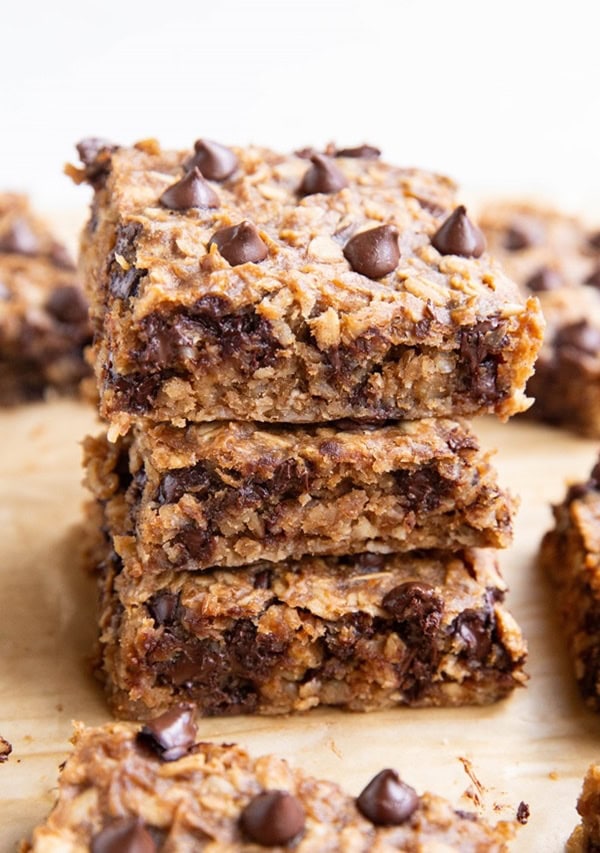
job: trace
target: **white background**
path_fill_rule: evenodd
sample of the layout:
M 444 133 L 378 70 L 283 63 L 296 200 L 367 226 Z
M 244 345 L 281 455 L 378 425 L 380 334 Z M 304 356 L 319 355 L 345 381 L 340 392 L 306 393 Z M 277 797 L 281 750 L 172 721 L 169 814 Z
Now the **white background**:
M 539 192 L 570 207 L 600 207 L 600 173 L 597 167 L 600 136 L 600 4 L 594 0 L 533 1 L 435 0 L 221 0 L 187 2 L 168 0 L 36 3 L 2 3 L 0 65 L 0 187 L 28 190 L 43 210 L 74 208 L 88 203 L 86 191 L 72 187 L 62 173 L 63 162 L 74 157 L 74 142 L 89 134 L 125 143 L 153 135 L 169 146 L 188 147 L 199 136 L 241 144 L 252 141 L 286 149 L 333 140 L 345 145 L 367 141 L 381 146 L 387 159 L 406 165 L 417 165 L 447 172 L 468 188 L 506 194 Z

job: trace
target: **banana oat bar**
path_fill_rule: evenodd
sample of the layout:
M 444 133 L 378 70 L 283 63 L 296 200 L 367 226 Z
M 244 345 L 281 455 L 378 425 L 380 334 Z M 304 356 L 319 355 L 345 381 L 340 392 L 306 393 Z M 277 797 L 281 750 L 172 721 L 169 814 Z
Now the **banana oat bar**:
M 196 731 L 190 708 L 182 707 L 137 729 L 118 722 L 87 729 L 77 723 L 73 740 L 74 750 L 61 769 L 57 801 L 46 822 L 34 830 L 31 841 L 23 843 L 21 853 L 46 853 L 51 850 L 72 853 L 90 850 L 94 853 L 159 853 L 163 851 L 211 851 L 215 853 L 240 853 L 272 848 L 309 853 L 340 850 L 367 853 L 432 849 L 465 853 L 502 853 L 515 832 L 515 825 L 503 821 L 492 827 L 474 814 L 453 809 L 449 802 L 429 792 L 420 795 L 391 769 L 380 771 L 356 799 L 335 783 L 310 777 L 272 754 L 253 758 L 238 745 L 195 742 Z
M 84 361 L 83 348 L 92 341 L 87 305 L 72 262 L 65 249 L 49 232 L 48 228 L 33 213 L 25 196 L 11 193 L 0 193 L 0 405 L 8 405 L 41 398 L 50 389 L 63 393 L 73 393 L 89 370 Z
M 541 342 L 542 320 L 536 298 L 523 299 L 518 289 L 485 254 L 482 235 L 455 201 L 454 187 L 448 179 L 416 170 L 395 168 L 360 150 L 338 152 L 345 156 L 284 156 L 262 148 L 228 149 L 199 139 L 193 151 L 163 151 L 155 140 L 124 148 L 93 139 L 78 145 L 84 168 L 68 167 L 75 181 L 88 181 L 95 190 L 91 216 L 82 238 L 82 260 L 95 329 L 94 358 L 103 414 L 116 432 L 126 432 L 135 417 L 175 423 L 221 419 L 297 422 L 328 421 L 346 417 L 376 419 L 470 415 L 491 411 L 504 418 L 527 407 L 523 391 Z
M 600 764 L 596 763 L 590 766 L 583 781 L 583 787 L 577 803 L 577 810 L 581 818 L 580 824 L 574 829 L 565 846 L 565 853 L 592 853 L 600 849 Z
M 127 512 L 112 533 L 133 536 L 143 571 L 194 570 L 218 566 L 237 566 L 261 560 L 276 561 L 312 554 L 340 555 L 366 551 L 385 552 L 417 548 L 504 547 L 511 543 L 513 502 L 497 485 L 496 473 L 467 425 L 445 420 L 423 420 L 373 427 L 353 423 L 286 427 L 234 422 L 190 425 L 180 428 L 162 424 L 133 429 L 129 436 L 112 445 L 105 436 L 85 441 L 87 481 L 96 498 L 109 504 L 106 514 L 116 520 L 122 506 Z
M 440 552 L 419 551 L 393 555 L 368 554 L 342 557 L 307 557 L 300 561 L 262 562 L 242 568 L 206 572 L 170 571 L 159 574 L 140 571 L 134 541 L 117 540 L 118 556 L 106 542 L 100 563 L 99 663 L 113 710 L 120 718 L 143 719 L 182 700 L 195 702 L 204 715 L 243 713 L 273 714 L 307 710 L 318 705 L 334 705 L 353 710 L 372 710 L 400 705 L 441 706 L 490 703 L 505 696 L 527 679 L 523 672 L 526 650 L 519 628 L 501 604 L 506 589 L 492 551 Z
M 525 296 L 534 294 L 539 297 L 547 326 L 544 343 L 533 375 L 527 385 L 527 393 L 536 398 L 530 414 L 537 419 L 566 427 L 585 435 L 600 438 L 600 233 L 589 228 L 578 218 L 551 209 L 524 203 L 506 202 L 490 206 L 483 216 L 482 223 L 488 239 L 490 251 L 500 259 L 507 272 L 519 283 Z
M 595 710 L 600 710 L 600 462 L 595 465 L 587 482 L 570 486 L 563 502 L 553 508 L 555 527 L 546 533 L 541 543 L 540 556 L 541 564 L 553 583 L 555 596 L 580 691 L 587 705 Z

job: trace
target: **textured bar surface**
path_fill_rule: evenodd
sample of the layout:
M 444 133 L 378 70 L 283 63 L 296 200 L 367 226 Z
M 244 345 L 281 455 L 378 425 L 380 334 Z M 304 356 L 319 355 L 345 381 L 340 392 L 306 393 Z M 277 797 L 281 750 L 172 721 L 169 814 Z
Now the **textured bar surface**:
M 411 552 L 405 555 L 362 555 L 340 558 L 309 558 L 279 563 L 258 563 L 245 568 L 200 572 L 141 573 L 133 540 L 116 539 L 119 557 L 105 544 L 96 558 L 100 565 L 99 666 L 103 671 L 113 712 L 124 718 L 144 718 L 179 701 L 193 701 L 205 715 L 302 711 L 321 704 L 356 710 L 372 710 L 405 704 L 414 706 L 484 704 L 500 699 L 526 680 L 523 670 L 526 649 L 518 626 L 501 605 L 506 586 L 499 576 L 493 552 L 483 550 L 454 555 L 443 552 Z
M 85 168 L 70 171 L 77 181 L 87 180 L 96 188 L 91 217 L 82 237 L 82 264 L 96 331 L 95 363 L 103 413 L 117 431 L 125 432 L 136 415 L 159 421 L 234 419 L 239 420 L 315 422 L 349 417 L 379 419 L 469 415 L 492 411 L 504 419 L 527 406 L 522 392 L 541 342 L 541 316 L 536 299 L 524 300 L 516 287 L 490 259 L 442 255 L 432 244 L 432 237 L 454 207 L 454 187 L 448 179 L 415 170 L 399 169 L 373 159 L 338 157 L 334 162 L 348 186 L 336 192 L 301 195 L 298 190 L 311 164 L 298 156 L 283 156 L 261 148 L 235 149 L 239 167 L 227 180 L 207 182 L 218 197 L 219 207 L 169 210 L 158 199 L 182 175 L 191 151 L 162 151 L 155 141 L 127 149 L 87 142 L 79 146 Z M 400 258 L 395 270 L 375 280 L 353 270 L 343 253 L 350 238 L 383 223 L 397 227 Z M 253 222 L 268 252 L 263 261 L 231 265 L 210 240 L 216 230 L 238 225 L 243 219 Z
M 600 466 L 596 465 L 588 482 L 571 486 L 563 502 L 553 508 L 556 526 L 543 537 L 540 552 L 541 564 L 553 583 L 556 601 L 578 684 L 585 703 L 595 710 L 600 710 Z
M 91 342 L 91 329 L 88 318 L 87 304 L 72 262 L 65 249 L 50 233 L 46 225 L 33 214 L 26 196 L 0 192 L 0 405 L 10 405 L 43 397 L 49 390 L 70 394 L 76 392 L 81 379 L 90 372 L 83 358 L 83 348 Z
M 600 764 L 593 764 L 589 767 L 583 782 L 583 787 L 577 803 L 577 810 L 581 818 L 580 824 L 576 826 L 566 844 L 565 853 L 594 853 L 600 849 Z
M 79 853 L 90 849 L 93 839 L 100 849 L 127 850 L 228 853 L 252 853 L 263 849 L 292 850 L 304 853 L 343 850 L 358 853 L 385 853 L 391 851 L 443 850 L 470 853 L 503 853 L 514 834 L 514 825 L 503 821 L 492 827 L 473 814 L 453 809 L 449 802 L 428 791 L 417 798 L 411 815 L 399 825 L 381 827 L 362 815 L 355 799 L 335 783 L 310 777 L 272 754 L 253 758 L 238 745 L 199 742 L 178 760 L 165 762 L 139 744 L 135 730 L 124 724 L 112 724 L 91 730 L 76 725 L 75 747 L 60 774 L 57 802 L 45 824 L 35 829 L 31 843 L 25 843 L 21 851 Z M 304 827 L 288 843 L 263 845 L 250 840 L 241 817 L 247 807 L 259 796 L 275 791 L 284 792 L 294 798 L 304 813 Z M 134 826 L 139 846 L 100 847 L 100 838 L 113 828 L 127 824 Z
M 108 515 L 116 516 L 124 500 L 129 513 L 120 532 L 135 538 L 138 558 L 145 571 L 176 569 L 197 570 L 217 566 L 237 566 L 261 560 L 277 561 L 312 554 L 340 555 L 367 551 L 386 552 L 418 548 L 505 547 L 511 542 L 513 501 L 497 485 L 496 473 L 467 425 L 447 420 L 425 420 L 371 428 L 351 423 L 333 425 L 272 427 L 231 422 L 178 428 L 163 424 L 134 429 L 130 437 L 112 445 L 102 436 L 85 440 L 87 483 L 98 500 L 109 501 Z
M 535 294 L 540 300 L 547 326 L 543 346 L 533 375 L 527 385 L 527 393 L 536 399 L 528 413 L 533 417 L 596 438 L 600 438 L 600 239 L 598 231 L 594 231 L 577 218 L 555 210 L 523 203 L 505 202 L 490 206 L 484 214 L 482 224 L 487 236 L 490 250 L 502 263 L 506 270 L 522 288 L 525 296 Z

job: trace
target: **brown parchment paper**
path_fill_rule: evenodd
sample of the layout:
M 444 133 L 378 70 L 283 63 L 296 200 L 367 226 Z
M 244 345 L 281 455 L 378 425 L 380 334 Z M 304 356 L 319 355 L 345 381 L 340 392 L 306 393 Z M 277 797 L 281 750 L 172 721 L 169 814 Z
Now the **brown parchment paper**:
M 381 767 L 394 766 L 418 790 L 429 789 L 449 797 L 458 808 L 480 809 L 492 819 L 512 819 L 521 800 L 530 805 L 530 822 L 520 830 L 513 848 L 518 851 L 559 851 L 576 821 L 575 803 L 587 764 L 600 757 L 600 718 L 583 709 L 576 692 L 547 586 L 532 563 L 541 534 L 550 524 L 549 502 L 561 499 L 566 480 L 586 477 L 596 453 L 595 443 L 518 420 L 506 425 L 486 420 L 476 425 L 486 446 L 500 448 L 496 460 L 502 482 L 522 497 L 514 545 L 501 559 L 511 590 L 507 603 L 522 626 L 530 645 L 529 686 L 501 704 L 486 708 L 409 710 L 362 715 L 325 711 L 284 718 L 243 717 L 200 720 L 200 736 L 239 742 L 255 754 L 274 751 L 317 775 L 332 778 L 356 794 Z M 11 850 L 51 808 L 55 794 L 58 764 L 66 757 L 72 718 L 96 725 L 109 718 L 100 689 L 90 675 L 87 660 L 94 637 L 94 589 L 77 568 L 78 522 L 82 497 L 79 441 L 86 432 L 97 430 L 93 411 L 81 404 L 60 401 L 0 412 L 0 734 L 14 746 L 8 761 L 0 765 L 0 851 Z M 461 759 L 466 759 L 483 788 L 478 807 L 477 794 Z

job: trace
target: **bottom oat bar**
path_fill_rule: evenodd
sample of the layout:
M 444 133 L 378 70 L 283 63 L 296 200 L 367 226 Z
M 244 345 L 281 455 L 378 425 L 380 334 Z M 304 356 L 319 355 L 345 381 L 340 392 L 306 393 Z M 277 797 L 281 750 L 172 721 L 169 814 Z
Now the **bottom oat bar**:
M 523 668 L 527 650 L 517 625 L 501 604 L 506 588 L 498 573 L 494 553 L 489 551 L 435 552 L 331 558 L 310 557 L 276 563 L 261 562 L 244 568 L 198 572 L 140 573 L 134 547 L 118 556 L 107 547 L 100 574 L 100 661 L 113 711 L 122 718 L 143 719 L 182 700 L 193 701 L 204 715 L 299 712 L 322 704 L 367 711 L 401 705 L 416 706 L 482 704 L 498 700 L 527 680 Z
M 420 796 L 392 770 L 382 770 L 355 799 L 336 784 L 310 777 L 271 754 L 254 759 L 236 745 L 195 742 L 196 731 L 190 708 L 180 707 L 138 731 L 124 724 L 110 724 L 90 730 L 78 725 L 74 736 L 75 750 L 65 764 L 60 777 L 58 800 L 46 823 L 34 830 L 31 842 L 24 842 L 20 851 L 75 853 L 90 850 L 94 853 L 155 853 L 159 851 L 232 853 L 272 848 L 308 853 L 345 850 L 354 853 L 383 853 L 387 851 L 438 850 L 476 853 L 505 851 L 514 833 L 514 824 L 500 821 L 494 828 L 474 815 L 455 810 L 446 800 L 428 792 Z
M 600 462 L 593 469 L 589 480 L 585 483 L 573 485 L 569 488 L 563 502 L 553 508 L 556 526 L 543 537 L 540 552 L 540 562 L 554 585 L 555 596 L 580 690 L 587 705 L 595 710 L 600 710 Z
M 597 853 L 600 849 L 600 764 L 593 764 L 589 767 L 583 782 L 583 787 L 577 803 L 577 810 L 581 818 L 580 824 L 574 829 L 565 846 L 565 853 Z
M 91 373 L 83 358 L 84 347 L 91 342 L 92 335 L 88 315 L 88 307 L 73 264 L 63 246 L 55 240 L 46 227 L 33 213 L 25 196 L 0 192 L 0 405 L 9 405 L 40 398 L 50 389 L 63 393 L 75 393 L 82 378 Z

